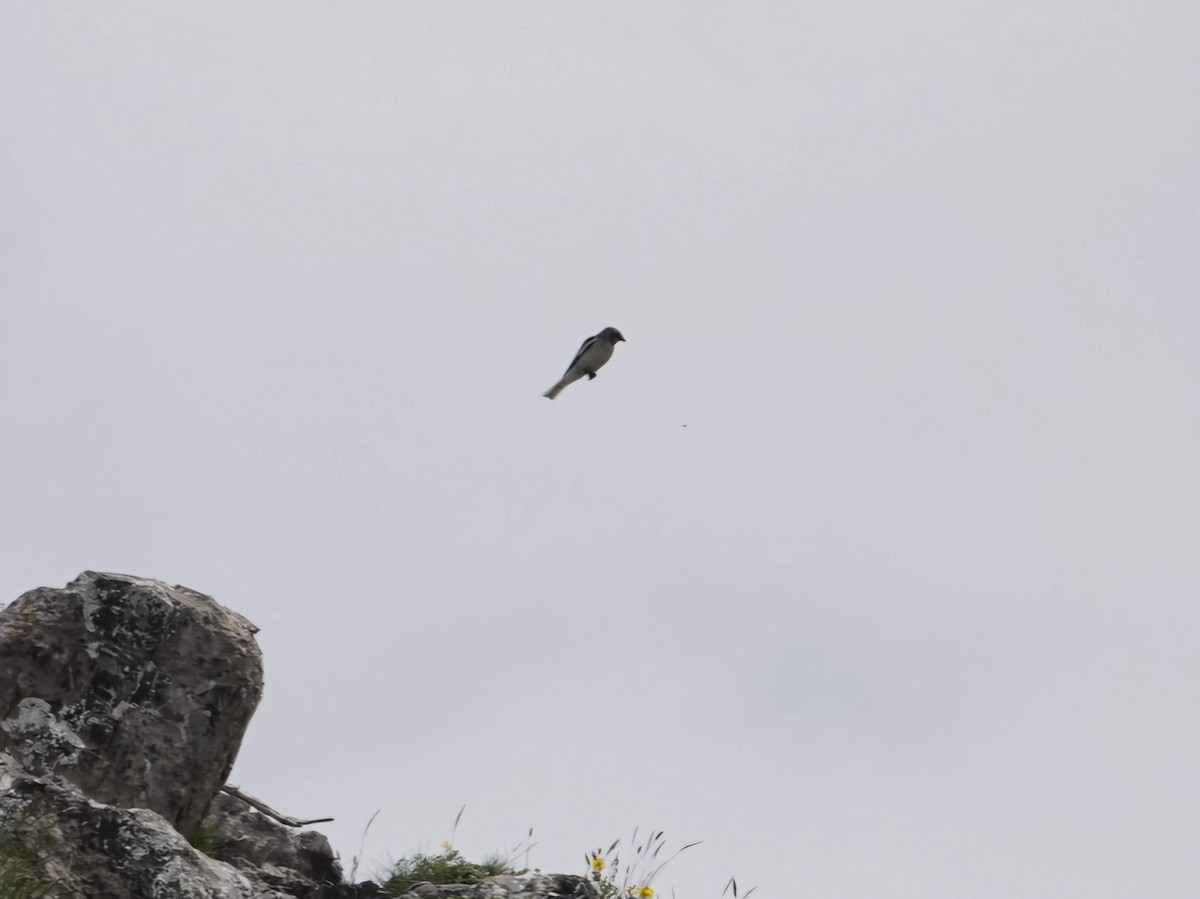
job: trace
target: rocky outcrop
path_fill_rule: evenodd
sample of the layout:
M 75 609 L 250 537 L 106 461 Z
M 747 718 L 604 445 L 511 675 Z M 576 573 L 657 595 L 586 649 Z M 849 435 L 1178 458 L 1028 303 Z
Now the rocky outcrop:
M 23 595 L 0 613 L 0 750 L 8 751 L 30 775 L 52 773 L 77 785 L 90 799 L 113 806 L 153 809 L 181 833 L 192 833 L 228 775 L 262 691 L 262 663 L 252 624 L 197 591 L 137 577 L 86 572 L 64 589 L 38 588 Z
M 262 663 L 251 623 L 194 590 L 127 575 L 86 572 L 63 589 L 41 588 L 28 592 L 0 611 L 0 835 L 42 862 L 53 895 L 161 899 L 238 899 L 249 896 L 284 899 L 301 893 L 280 891 L 258 873 L 206 857 L 187 842 L 227 778 L 262 691 Z
M 63 589 L 35 588 L 0 611 L 0 860 L 20 857 L 25 873 L 46 888 L 35 895 L 97 899 L 357 899 L 384 895 L 374 883 L 343 884 L 337 859 L 324 836 L 276 823 L 303 824 L 238 791 L 221 792 L 262 692 L 262 663 L 252 624 L 195 590 L 127 575 L 86 572 Z M 428 899 L 599 899 L 595 887 L 579 877 L 531 874 L 497 876 L 473 885 L 415 885 L 406 896 Z M 212 858 L 193 847 L 185 836 L 203 837 Z

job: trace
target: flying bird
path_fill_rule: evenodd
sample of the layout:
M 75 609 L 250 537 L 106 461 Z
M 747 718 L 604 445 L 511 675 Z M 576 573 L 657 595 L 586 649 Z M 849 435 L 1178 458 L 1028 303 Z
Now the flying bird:
M 585 376 L 590 380 L 596 378 L 596 372 L 612 357 L 616 342 L 624 342 L 624 338 L 616 328 L 607 327 L 600 332 L 585 340 L 561 379 L 542 395 L 553 400 L 567 386 Z

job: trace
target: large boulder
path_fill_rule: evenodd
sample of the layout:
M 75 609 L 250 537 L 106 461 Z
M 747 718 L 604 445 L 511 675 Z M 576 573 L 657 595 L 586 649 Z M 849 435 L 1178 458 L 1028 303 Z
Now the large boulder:
M 76 785 L 91 801 L 124 809 L 148 809 L 162 816 L 178 833 L 191 834 L 225 781 L 262 692 L 262 663 L 251 623 L 195 590 L 128 575 L 85 572 L 64 589 L 37 588 L 0 611 L 0 744 L 29 775 L 53 774 Z

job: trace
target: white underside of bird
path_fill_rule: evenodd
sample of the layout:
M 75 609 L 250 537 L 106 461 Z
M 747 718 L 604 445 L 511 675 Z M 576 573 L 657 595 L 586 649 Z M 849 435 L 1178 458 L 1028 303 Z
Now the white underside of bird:
M 585 341 L 560 380 L 542 395 L 553 400 L 567 386 L 584 377 L 595 378 L 597 370 L 610 360 L 614 351 L 615 341 L 625 340 L 616 329 L 607 328 L 601 333 L 589 338 Z

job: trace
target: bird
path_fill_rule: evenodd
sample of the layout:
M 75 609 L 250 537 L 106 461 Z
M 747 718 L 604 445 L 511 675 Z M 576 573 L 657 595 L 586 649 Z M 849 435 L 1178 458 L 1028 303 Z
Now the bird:
M 596 378 L 596 372 L 612 357 L 616 342 L 626 341 L 620 331 L 612 327 L 607 327 L 599 333 L 586 339 L 573 359 L 561 379 L 542 395 L 552 400 L 567 386 L 585 376 L 590 380 Z

